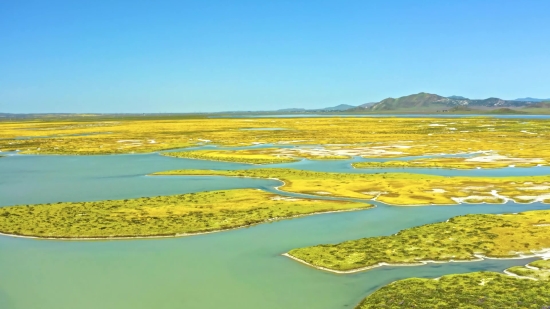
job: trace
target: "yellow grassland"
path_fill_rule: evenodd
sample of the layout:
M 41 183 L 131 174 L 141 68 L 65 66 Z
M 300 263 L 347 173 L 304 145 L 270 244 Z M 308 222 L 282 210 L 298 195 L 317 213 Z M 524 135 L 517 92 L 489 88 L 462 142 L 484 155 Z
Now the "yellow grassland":
M 421 159 L 405 161 L 368 162 L 359 162 L 351 164 L 356 168 L 444 168 L 465 169 L 488 168 L 519 167 L 531 167 L 545 165 L 548 163 L 543 159 L 539 158 L 514 158 L 488 154 L 490 155 L 482 155 L 471 158 L 461 158 L 457 157 L 453 158 L 437 158 Z
M 285 156 L 278 156 L 270 153 L 268 148 L 265 152 L 260 152 L 253 150 L 236 150 L 230 151 L 208 150 L 187 151 L 173 152 L 164 152 L 162 155 L 180 158 L 184 158 L 206 160 L 255 164 L 270 164 L 294 162 L 298 160 Z
M 281 179 L 285 184 L 279 189 L 290 192 L 327 196 L 368 199 L 375 198 L 379 201 L 394 205 L 441 205 L 456 204 L 460 202 L 471 203 L 502 203 L 509 199 L 526 203 L 537 201 L 550 202 L 550 176 L 508 177 L 450 177 L 404 173 L 360 174 L 334 173 L 274 168 L 264 168 L 259 169 L 232 171 L 197 170 L 180 170 L 155 173 L 157 175 L 219 175 L 243 177 L 272 178 Z
M 238 189 L 234 190 L 215 191 L 166 196 L 149 197 L 130 199 L 87 202 L 64 202 L 48 204 L 20 205 L 0 208 L 0 233 L 41 238 L 103 238 L 177 236 L 187 234 L 209 232 L 235 228 L 277 220 L 316 213 L 372 208 L 370 204 L 354 202 L 291 198 L 252 189 Z
M 92 118 L 83 118 L 78 121 L 36 121 L 0 122 L 0 151 L 19 150 L 23 153 L 38 154 L 94 154 L 141 153 L 207 144 L 227 146 L 244 146 L 258 144 L 297 145 L 311 145 L 283 150 L 259 151 L 263 155 L 274 155 L 320 159 L 336 159 L 354 156 L 375 157 L 398 157 L 431 154 L 452 153 L 466 153 L 485 151 L 511 158 L 522 159 L 537 159 L 544 164 L 550 160 L 550 143 L 545 143 L 550 133 L 550 122 L 545 120 L 474 118 L 446 119 L 422 118 L 272 118 L 250 119 L 148 119 L 141 120 L 121 118 L 117 120 L 102 121 Z M 288 130 L 242 130 L 246 129 L 281 127 Z M 493 164 L 491 162 L 479 162 L 480 166 Z
M 332 160 L 349 159 L 351 156 L 310 153 L 309 148 L 297 148 L 293 149 L 283 148 L 262 148 L 258 149 L 223 150 L 201 150 L 189 151 L 165 152 L 161 153 L 166 156 L 205 160 L 230 162 L 254 164 L 267 164 L 288 163 L 298 161 L 299 158 L 304 158 L 312 160 Z

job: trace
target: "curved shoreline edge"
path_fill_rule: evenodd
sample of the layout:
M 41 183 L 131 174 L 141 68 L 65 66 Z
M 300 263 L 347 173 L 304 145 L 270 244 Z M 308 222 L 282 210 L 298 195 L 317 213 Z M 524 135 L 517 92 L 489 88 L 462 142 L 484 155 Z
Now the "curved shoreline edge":
M 122 240 L 145 239 L 174 238 L 194 236 L 223 232 L 246 228 L 267 223 L 292 219 L 302 217 L 335 213 L 369 210 L 377 206 L 368 204 L 371 207 L 327 211 L 317 212 L 306 214 L 296 215 L 288 217 L 271 218 L 257 223 L 229 228 L 210 231 L 191 233 L 184 233 L 169 235 L 134 236 L 125 236 L 83 237 L 52 237 L 50 236 L 46 237 L 27 235 L 23 235 L 4 233 L 0 232 L 0 236 L 29 239 L 44 240 L 54 240 L 77 241 L 104 240 Z
M 431 260 L 419 261 L 416 263 L 389 263 L 381 262 L 374 265 L 348 270 L 337 270 L 315 265 L 293 256 L 287 252 L 281 255 L 298 262 L 313 268 L 324 271 L 339 274 L 349 274 L 361 272 L 380 267 L 387 266 L 391 267 L 398 266 L 404 266 L 408 267 L 415 266 L 420 266 L 430 264 L 460 263 L 469 262 L 476 262 L 486 260 L 502 260 L 525 259 L 539 257 L 543 259 L 550 259 L 550 248 L 548 248 L 535 252 L 531 255 L 527 255 L 521 254 L 515 257 L 500 258 L 484 256 L 484 255 L 475 254 L 475 259 L 465 260 L 457 260 L 437 261 Z

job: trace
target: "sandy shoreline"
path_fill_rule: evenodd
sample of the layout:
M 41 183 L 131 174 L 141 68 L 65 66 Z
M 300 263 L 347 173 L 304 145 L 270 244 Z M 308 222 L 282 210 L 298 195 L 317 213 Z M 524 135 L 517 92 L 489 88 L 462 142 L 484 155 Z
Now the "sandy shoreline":
M 382 262 L 374 265 L 348 270 L 336 270 L 314 265 L 307 262 L 291 255 L 288 252 L 281 255 L 303 264 L 316 269 L 338 274 L 350 274 L 364 271 L 384 266 L 388 266 L 392 267 L 397 266 L 406 266 L 406 267 L 427 265 L 431 263 L 438 264 L 451 263 L 472 262 L 481 261 L 489 259 L 498 259 L 502 260 L 517 259 L 525 259 L 530 258 L 539 257 L 543 259 L 550 259 L 550 248 L 533 253 L 532 255 L 527 255 L 521 254 L 516 257 L 503 258 L 493 257 L 489 257 L 482 255 L 473 255 L 477 258 L 468 260 L 458 260 L 436 261 L 431 260 L 419 261 L 416 263 L 388 263 Z

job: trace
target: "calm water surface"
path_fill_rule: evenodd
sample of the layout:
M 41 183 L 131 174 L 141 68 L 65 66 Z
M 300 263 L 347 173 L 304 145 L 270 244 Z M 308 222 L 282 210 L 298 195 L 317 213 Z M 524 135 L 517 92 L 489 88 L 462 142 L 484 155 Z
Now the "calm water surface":
M 319 215 L 261 225 L 249 228 L 200 236 L 168 239 L 101 241 L 51 241 L 0 237 L 0 309 L 81 309 L 111 308 L 116 309 L 165 308 L 226 308 L 230 309 L 265 308 L 351 308 L 372 291 L 394 280 L 410 277 L 437 277 L 445 274 L 487 270 L 500 271 L 513 265 L 523 265 L 530 260 L 490 260 L 481 262 L 440 264 L 415 267 L 386 267 L 350 275 L 338 275 L 315 270 L 285 258 L 281 254 L 293 248 L 323 243 L 333 243 L 361 237 L 392 234 L 401 229 L 432 222 L 443 221 L 453 216 L 469 213 L 499 213 L 548 208 L 545 204 L 517 205 L 477 205 L 410 207 L 390 207 L 379 204 L 375 209 L 355 212 Z M 156 171 L 191 168 L 204 169 L 247 169 L 250 165 L 170 158 L 149 154 L 143 155 L 100 156 L 14 156 L 0 159 L 0 206 L 19 204 L 65 201 L 112 199 L 234 188 L 259 188 L 271 191 L 281 183 L 273 180 L 245 179 L 218 177 L 154 177 L 145 175 Z M 320 162 L 304 160 L 293 164 L 277 165 L 314 170 L 350 171 L 349 161 Z M 507 170 L 502 176 L 519 171 L 524 174 L 538 174 L 541 168 Z M 462 171 L 477 176 L 492 172 L 488 170 Z M 421 170 L 426 173 L 445 174 L 454 170 Z

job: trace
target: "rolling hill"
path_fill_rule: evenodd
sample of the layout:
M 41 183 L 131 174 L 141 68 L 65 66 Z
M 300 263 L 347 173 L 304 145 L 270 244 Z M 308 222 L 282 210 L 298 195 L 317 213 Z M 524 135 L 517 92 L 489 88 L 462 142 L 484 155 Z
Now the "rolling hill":
M 482 109 L 521 108 L 530 106 L 539 103 L 536 101 L 528 101 L 506 100 L 498 98 L 476 99 L 469 99 L 459 96 L 444 97 L 436 94 L 425 93 L 421 93 L 405 96 L 398 98 L 387 98 L 375 104 L 362 108 L 366 111 L 379 111 L 416 110 L 434 110 L 447 111 L 451 109 L 465 109 L 456 107 L 465 107 L 475 109 Z M 353 110 L 360 110 L 360 107 Z

